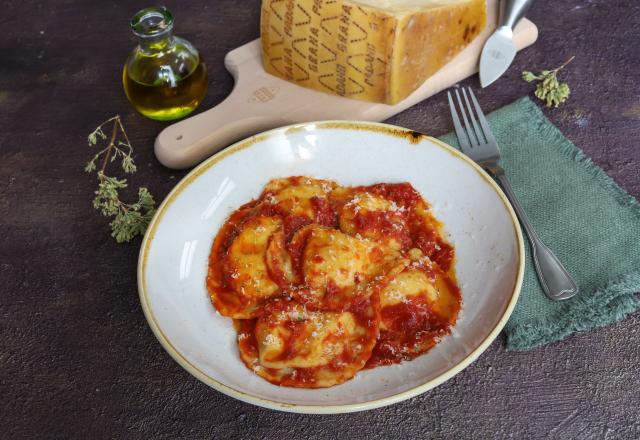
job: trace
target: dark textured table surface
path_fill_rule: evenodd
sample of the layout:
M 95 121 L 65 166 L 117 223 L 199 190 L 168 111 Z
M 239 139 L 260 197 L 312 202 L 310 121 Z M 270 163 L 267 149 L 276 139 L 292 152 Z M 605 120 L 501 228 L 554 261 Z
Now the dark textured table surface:
M 138 116 L 127 103 L 120 84 L 121 66 L 134 43 L 126 24 L 134 12 L 149 4 L 139 1 L 61 1 L 3 0 L 0 16 L 0 347 L 0 438 L 374 438 L 488 438 L 640 439 L 639 313 L 617 324 L 525 353 L 506 352 L 500 337 L 474 364 L 446 383 L 418 397 L 387 408 L 338 416 L 312 416 L 273 412 L 236 401 L 205 386 L 179 367 L 159 345 L 146 323 L 137 296 L 136 273 L 139 240 L 120 246 L 109 237 L 106 222 L 90 206 L 95 179 L 81 171 L 90 154 L 84 138 L 101 120 L 121 113 L 136 150 L 140 171 L 131 179 L 133 185 L 146 184 L 160 200 L 184 173 L 162 168 L 152 155 L 153 140 L 163 125 Z M 486 110 L 493 110 L 530 92 L 532 87 L 519 79 L 520 70 L 554 67 L 573 55 L 577 57 L 563 75 L 573 87 L 569 103 L 546 115 L 629 193 L 640 198 L 640 90 L 638 86 L 640 63 L 640 4 L 634 1 L 596 0 L 537 1 L 529 16 L 541 29 L 538 43 L 518 55 L 512 68 L 495 86 L 477 93 Z M 258 36 L 259 0 L 171 1 L 166 2 L 176 18 L 177 34 L 189 39 L 200 49 L 210 68 L 210 90 L 202 109 L 222 101 L 233 85 L 221 62 L 226 52 Z M 393 118 L 390 122 L 436 135 L 452 130 L 444 97 L 441 93 Z M 464 83 L 477 86 L 476 76 Z

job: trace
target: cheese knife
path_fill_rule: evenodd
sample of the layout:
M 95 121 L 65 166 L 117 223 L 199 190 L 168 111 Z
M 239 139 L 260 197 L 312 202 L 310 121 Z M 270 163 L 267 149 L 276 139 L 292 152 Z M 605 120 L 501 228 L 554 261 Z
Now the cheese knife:
M 504 0 L 504 10 L 498 27 L 485 43 L 481 55 L 479 72 L 481 87 L 486 87 L 499 78 L 508 68 L 511 64 L 516 54 L 516 49 L 513 39 L 513 29 L 519 20 L 523 18 L 530 8 L 534 0 Z

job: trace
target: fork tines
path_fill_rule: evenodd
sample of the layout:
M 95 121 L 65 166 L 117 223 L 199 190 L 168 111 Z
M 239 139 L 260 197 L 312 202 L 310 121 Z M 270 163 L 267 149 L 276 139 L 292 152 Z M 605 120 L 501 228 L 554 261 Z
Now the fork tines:
M 465 126 L 461 124 L 455 104 L 450 91 L 448 93 L 448 98 L 455 131 L 462 150 L 465 153 L 472 148 L 490 144 L 497 145 L 497 144 L 486 119 L 471 88 L 462 88 L 462 93 L 466 107 L 463 103 L 460 94 L 459 89 L 455 89 L 455 93 L 459 109 Z M 471 98 L 472 106 L 469 101 L 468 94 Z

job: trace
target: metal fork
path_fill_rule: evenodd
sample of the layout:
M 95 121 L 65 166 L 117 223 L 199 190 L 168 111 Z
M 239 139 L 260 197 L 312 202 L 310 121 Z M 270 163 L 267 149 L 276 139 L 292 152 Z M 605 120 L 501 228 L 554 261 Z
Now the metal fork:
M 455 130 L 462 152 L 491 174 L 498 180 L 517 215 L 528 236 L 532 250 L 535 268 L 542 287 L 547 296 L 553 300 L 562 300 L 570 298 L 577 294 L 579 290 L 576 284 L 554 253 L 542 242 L 528 219 L 524 210 L 518 201 L 507 178 L 503 169 L 500 165 L 500 152 L 496 140 L 472 90 L 468 87 L 468 93 L 473 104 L 473 109 L 464 88 L 462 93 L 466 107 L 462 102 L 459 91 L 455 90 L 457 101 L 464 123 L 464 128 L 461 123 L 450 91 L 448 94 L 448 99 Z M 474 109 L 477 119 L 474 115 Z

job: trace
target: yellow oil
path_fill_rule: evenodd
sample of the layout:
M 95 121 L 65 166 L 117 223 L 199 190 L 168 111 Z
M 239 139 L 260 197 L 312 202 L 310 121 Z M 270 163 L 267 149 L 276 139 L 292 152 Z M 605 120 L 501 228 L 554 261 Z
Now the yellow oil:
M 154 83 L 146 83 L 136 78 L 145 78 L 145 72 L 130 72 L 126 64 L 123 71 L 123 85 L 127 97 L 137 111 L 149 118 L 164 121 L 178 119 L 186 116 L 197 108 L 206 95 L 208 85 L 206 65 L 201 60 L 191 72 L 184 72 L 186 76 L 174 76 L 171 81 L 157 79 Z M 150 66 L 148 60 L 143 70 L 153 70 L 154 66 Z M 155 66 L 156 69 L 161 66 Z

